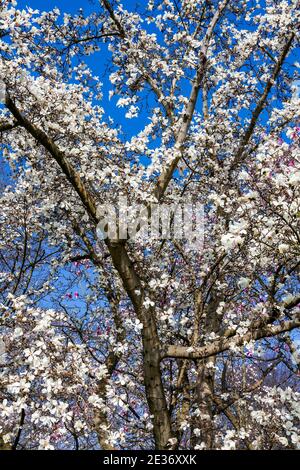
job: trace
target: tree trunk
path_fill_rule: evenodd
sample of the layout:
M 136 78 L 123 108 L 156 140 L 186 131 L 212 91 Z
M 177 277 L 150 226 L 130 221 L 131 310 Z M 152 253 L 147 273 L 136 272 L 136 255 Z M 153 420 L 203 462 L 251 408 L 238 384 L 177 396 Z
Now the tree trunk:
M 153 316 L 151 316 L 144 325 L 142 338 L 143 342 L 143 357 L 144 379 L 145 390 L 150 413 L 153 417 L 153 431 L 156 449 L 163 450 L 170 448 L 169 439 L 173 437 L 170 417 L 165 396 L 161 375 L 160 362 L 161 357 L 159 341 Z
M 200 432 L 200 436 L 201 442 L 205 444 L 205 449 L 213 449 L 213 416 L 212 409 L 213 403 L 212 399 L 213 387 L 214 369 L 208 366 L 214 365 L 214 358 L 208 358 L 200 362 L 198 369 L 198 381 L 199 381 L 197 389 L 198 401 L 198 406 L 200 413 L 199 420 L 198 420 Z

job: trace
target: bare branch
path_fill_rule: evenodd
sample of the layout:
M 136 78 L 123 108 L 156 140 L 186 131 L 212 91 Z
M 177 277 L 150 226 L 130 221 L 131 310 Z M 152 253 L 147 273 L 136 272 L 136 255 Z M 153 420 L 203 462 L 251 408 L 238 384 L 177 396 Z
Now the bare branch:
M 5 132 L 13 129 L 17 127 L 18 125 L 18 123 L 12 123 L 14 124 L 8 123 L 2 123 L 4 124 L 0 124 L 0 133 L 3 132 Z
M 254 111 L 249 125 L 240 144 L 230 170 L 232 171 L 235 167 L 243 158 L 243 153 L 245 148 L 251 137 L 256 125 L 258 119 L 261 113 L 265 106 L 268 95 L 277 78 L 286 57 L 287 56 L 293 42 L 296 33 L 291 33 L 282 51 L 275 67 L 271 76 L 268 80 L 265 87 L 263 94 L 258 102 Z

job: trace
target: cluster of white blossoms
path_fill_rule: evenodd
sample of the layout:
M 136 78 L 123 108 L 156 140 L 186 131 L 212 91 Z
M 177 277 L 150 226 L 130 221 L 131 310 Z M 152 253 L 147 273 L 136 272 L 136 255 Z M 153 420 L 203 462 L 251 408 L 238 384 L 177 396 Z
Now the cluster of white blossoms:
M 91 410 L 86 410 L 86 400 L 97 408 L 97 403 L 92 403 L 90 398 L 94 385 L 90 378 L 95 375 L 99 380 L 107 374 L 106 366 L 92 365 L 84 346 L 67 338 L 62 332 L 68 321 L 64 314 L 31 306 L 30 300 L 25 297 L 8 296 L 9 306 L 2 305 L 1 310 L 4 314 L 0 324 L 0 331 L 4 347 L 5 357 L 2 353 L 0 379 L 1 377 L 1 392 L 5 398 L 0 405 L 0 419 L 1 425 L 0 432 L 5 442 L 11 442 L 14 438 L 20 425 L 20 416 L 24 411 L 25 417 L 24 432 L 27 440 L 33 444 L 37 442 L 39 448 L 53 448 L 58 439 L 67 443 L 71 436 L 71 430 L 75 427 L 77 433 L 84 435 L 91 431 L 89 417 Z M 47 439 L 39 439 L 36 430 L 45 432 Z

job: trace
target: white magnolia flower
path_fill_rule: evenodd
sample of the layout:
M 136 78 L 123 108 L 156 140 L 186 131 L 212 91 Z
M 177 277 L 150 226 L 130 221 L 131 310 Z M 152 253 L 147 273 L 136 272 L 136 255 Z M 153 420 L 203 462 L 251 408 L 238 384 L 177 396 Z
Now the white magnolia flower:
M 19 327 L 16 327 L 13 333 L 13 337 L 16 338 L 18 338 L 22 336 L 23 334 L 23 329 Z
M 288 446 L 289 442 L 288 444 L 288 441 L 286 437 L 279 437 L 278 440 L 283 446 Z
M 221 239 L 221 243 L 226 251 L 230 250 L 236 247 L 241 244 L 243 240 L 241 236 L 230 233 L 222 235 Z
M 240 289 L 244 289 L 248 287 L 250 284 L 251 280 L 249 278 L 241 277 L 238 282 L 238 285 Z
M 43 438 L 39 440 L 39 450 L 54 450 L 54 446 L 51 444 L 50 443 L 50 439 L 48 438 Z

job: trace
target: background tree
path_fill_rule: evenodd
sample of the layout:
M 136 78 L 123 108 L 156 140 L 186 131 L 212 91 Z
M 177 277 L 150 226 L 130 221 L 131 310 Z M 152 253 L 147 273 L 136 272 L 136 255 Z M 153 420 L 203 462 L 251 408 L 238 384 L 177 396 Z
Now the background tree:
M 90 14 L 61 14 L 57 8 L 47 12 L 18 8 L 15 1 L 2 0 L 0 14 L 0 76 L 5 94 L 0 116 L 3 168 L 1 207 L 1 327 L 2 346 L 1 365 L 0 445 L 9 448 L 61 448 L 254 449 L 299 448 L 299 373 L 297 359 L 297 330 L 300 326 L 299 263 L 300 166 L 299 157 L 299 74 L 295 60 L 299 49 L 299 1 L 149 1 L 146 8 L 101 0 Z M 128 240 L 98 239 L 99 205 L 117 204 L 120 196 L 126 196 L 131 204 L 198 202 L 204 206 L 205 238 L 202 250 L 194 250 L 182 240 L 159 240 L 151 234 Z M 109 116 L 115 108 L 126 108 L 121 127 Z M 126 125 L 127 120 L 138 118 L 139 128 Z

